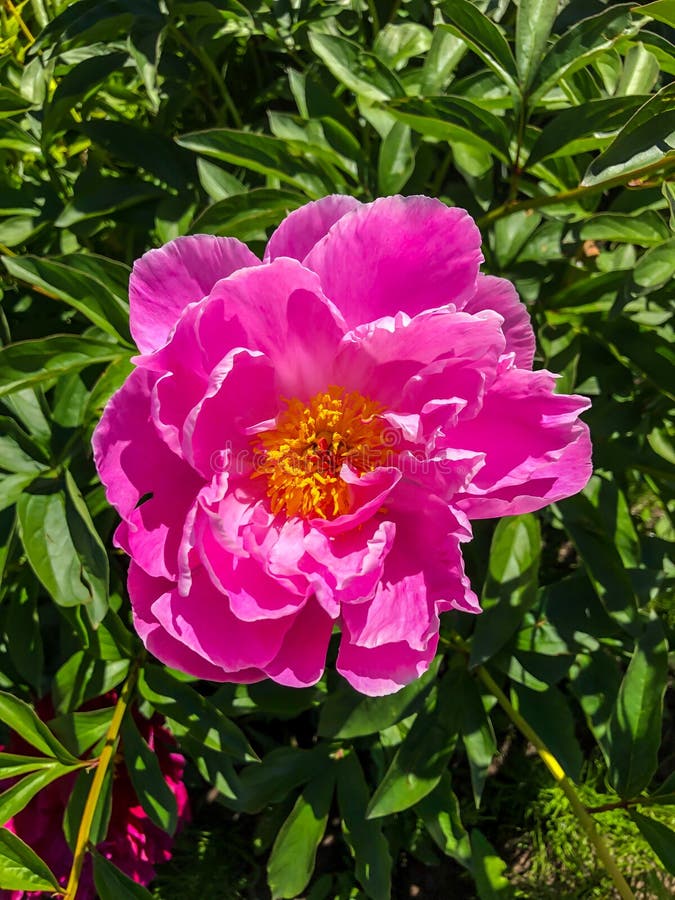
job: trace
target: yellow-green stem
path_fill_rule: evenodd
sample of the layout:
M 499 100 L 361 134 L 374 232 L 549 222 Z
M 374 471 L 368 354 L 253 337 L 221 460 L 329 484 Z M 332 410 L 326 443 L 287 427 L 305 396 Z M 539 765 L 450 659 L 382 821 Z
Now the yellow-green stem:
M 73 861 L 63 900 L 75 900 L 88 847 L 91 828 L 106 774 L 117 747 L 121 725 L 132 694 L 134 689 L 141 662 L 140 658 L 133 662 L 115 707 L 110 725 L 107 732 L 104 747 L 99 757 L 94 776 L 85 805 L 77 836 Z
M 478 666 L 476 672 L 487 688 L 492 693 L 513 723 L 531 743 L 567 798 L 582 828 L 623 900 L 635 900 L 634 894 L 621 873 L 602 836 L 598 831 L 594 821 L 581 801 L 571 781 L 567 776 L 560 763 L 530 725 L 513 706 L 486 669 L 482 666 Z
M 488 212 L 477 221 L 478 227 L 483 228 L 497 220 L 511 215 L 518 212 L 549 206 L 586 196 L 625 184 L 662 169 L 667 170 L 675 166 L 675 156 L 671 155 L 626 174 L 618 175 L 594 185 L 581 185 L 572 189 L 551 195 L 544 195 L 520 201 L 510 201 Z
M 35 39 L 23 19 L 20 13 L 11 0 L 5 0 L 5 6 L 16 21 L 20 29 L 24 34 L 30 45 L 34 43 Z

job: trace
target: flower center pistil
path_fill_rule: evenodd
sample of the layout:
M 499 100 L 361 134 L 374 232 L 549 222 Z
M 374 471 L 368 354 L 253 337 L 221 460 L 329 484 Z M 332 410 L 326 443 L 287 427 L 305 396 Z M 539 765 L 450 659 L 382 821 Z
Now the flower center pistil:
M 252 477 L 267 478 L 267 492 L 274 515 L 284 510 L 288 516 L 332 518 L 350 512 L 350 486 L 339 476 L 344 463 L 359 475 L 385 464 L 387 449 L 384 420 L 380 417 L 383 410 L 381 405 L 364 397 L 359 392 L 348 392 L 333 385 L 324 392 L 318 393 L 307 402 L 296 398 L 286 401 L 287 407 L 279 416 L 275 427 L 255 436 L 254 442 L 259 458 Z

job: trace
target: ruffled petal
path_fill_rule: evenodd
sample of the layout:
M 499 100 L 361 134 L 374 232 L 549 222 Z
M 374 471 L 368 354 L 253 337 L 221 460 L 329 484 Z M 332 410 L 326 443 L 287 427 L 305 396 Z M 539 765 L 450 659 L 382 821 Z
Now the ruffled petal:
M 406 197 L 396 196 L 379 199 L 341 218 L 305 258 L 305 265 L 319 275 L 325 293 L 338 307 L 351 327 L 402 311 L 412 315 L 424 310 L 466 301 L 474 292 L 481 258 L 481 235 L 469 215 L 463 209 L 447 207 L 440 201 L 420 196 Z
M 324 237 L 335 223 L 345 215 L 361 206 L 360 202 L 349 196 L 335 194 L 313 201 L 290 213 L 273 233 L 268 243 L 264 256 L 264 261 L 268 262 L 278 257 L 288 257 L 302 261 L 318 241 Z
M 487 275 L 479 274 L 475 294 L 462 306 L 463 311 L 473 314 L 486 309 L 493 310 L 505 317 L 502 328 L 506 341 L 505 353 L 515 353 L 515 362 L 518 368 L 531 369 L 536 347 L 536 340 L 527 309 L 521 301 L 513 284 L 505 279 Z
M 158 249 L 147 252 L 135 263 L 130 279 L 130 326 L 132 335 L 142 353 L 149 353 L 165 344 L 181 313 L 187 305 L 208 295 L 216 282 L 241 268 L 260 265 L 260 260 L 242 243 L 234 238 L 218 237 L 210 235 L 192 235 L 178 238 Z
M 315 684 L 320 678 L 324 670 L 327 650 L 333 627 L 333 620 L 317 602 L 309 602 L 296 616 L 274 660 L 265 666 L 265 673 L 279 683 L 291 687 L 306 687 Z

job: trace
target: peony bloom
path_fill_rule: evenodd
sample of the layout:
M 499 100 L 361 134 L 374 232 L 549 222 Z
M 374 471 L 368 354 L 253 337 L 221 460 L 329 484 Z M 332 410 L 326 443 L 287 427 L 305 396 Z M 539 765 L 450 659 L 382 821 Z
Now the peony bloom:
M 532 511 L 581 490 L 590 476 L 590 439 L 578 415 L 590 405 L 584 397 L 554 394 L 554 375 L 532 369 L 535 341 L 528 315 L 509 281 L 479 273 L 481 236 L 467 212 L 424 197 L 388 197 L 366 205 L 346 196 L 331 196 L 291 212 L 271 237 L 262 262 L 239 240 L 203 235 L 182 237 L 144 255 L 135 265 L 130 282 L 131 330 L 141 352 L 134 372 L 110 402 L 93 438 L 96 462 L 109 499 L 123 517 L 115 541 L 130 555 L 129 590 L 136 627 L 149 650 L 165 663 L 205 679 L 251 682 L 267 677 L 290 687 L 311 685 L 321 677 L 333 627 L 341 629 L 337 668 L 356 689 L 372 696 L 394 692 L 426 670 L 436 651 L 440 612 L 451 609 L 479 613 L 478 601 L 465 577 L 460 545 L 471 538 L 470 520 Z
M 116 765 L 113 784 L 111 815 L 106 839 L 96 849 L 137 883 L 148 885 L 156 875 L 154 865 L 170 860 L 173 838 L 151 822 L 138 801 L 126 768 L 122 765 Z M 48 865 L 61 885 L 66 886 L 73 857 L 62 831 L 63 816 L 76 778 L 74 772 L 51 783 L 33 798 L 24 809 L 4 825 L 30 846 Z M 135 720 L 140 732 L 157 757 L 166 783 L 176 798 L 179 828 L 190 820 L 189 800 L 183 780 L 184 757 L 176 751 L 174 738 L 161 724 L 161 716 L 155 715 L 150 721 L 137 716 Z M 78 900 L 95 900 L 97 894 L 94 885 L 91 861 L 87 856 L 77 895 Z M 10 900 L 44 896 L 43 892 L 0 891 L 0 897 Z M 11 752 L 35 753 L 18 738 L 9 748 Z

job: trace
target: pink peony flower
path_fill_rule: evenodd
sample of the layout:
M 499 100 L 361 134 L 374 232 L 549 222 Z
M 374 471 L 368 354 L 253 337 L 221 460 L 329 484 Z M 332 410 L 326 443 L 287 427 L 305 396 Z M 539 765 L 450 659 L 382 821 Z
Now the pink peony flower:
M 148 885 L 155 876 L 155 864 L 170 860 L 173 838 L 151 822 L 138 801 L 125 765 L 115 764 L 111 814 L 106 840 L 97 846 L 98 851 L 137 883 Z M 30 846 L 48 865 L 62 886 L 66 885 L 72 864 L 73 855 L 64 837 L 62 827 L 64 814 L 76 777 L 72 774 L 52 782 L 31 800 L 26 807 L 4 825 Z M 188 794 L 182 779 L 185 760 L 176 750 L 174 738 L 161 724 L 161 716 L 155 715 L 150 721 L 136 716 L 136 724 L 144 738 L 158 758 L 165 781 L 176 798 L 179 828 L 191 819 Z M 78 900 L 95 900 L 97 894 L 94 885 L 91 858 L 86 858 L 77 895 Z M 0 898 L 11 900 L 45 896 L 42 892 L 0 891 Z M 11 752 L 34 754 L 34 750 L 16 738 L 9 748 Z
M 130 280 L 131 329 L 141 352 L 134 372 L 110 402 L 93 438 L 96 462 L 109 499 L 123 517 L 115 541 L 130 555 L 129 588 L 136 626 L 148 649 L 164 662 L 201 678 L 249 683 L 267 677 L 290 687 L 312 685 L 321 676 L 333 627 L 342 631 L 337 668 L 358 691 L 375 696 L 395 691 L 426 670 L 436 651 L 440 613 L 453 608 L 476 614 L 480 607 L 464 573 L 460 544 L 471 539 L 470 519 L 528 512 L 581 490 L 591 475 L 589 430 L 577 417 L 590 403 L 583 397 L 554 394 L 555 375 L 532 369 L 535 341 L 528 315 L 509 281 L 479 273 L 481 236 L 467 212 L 425 197 L 388 197 L 365 205 L 345 196 L 331 196 L 290 213 L 271 237 L 262 262 L 239 240 L 202 235 L 179 238 L 140 258 Z

